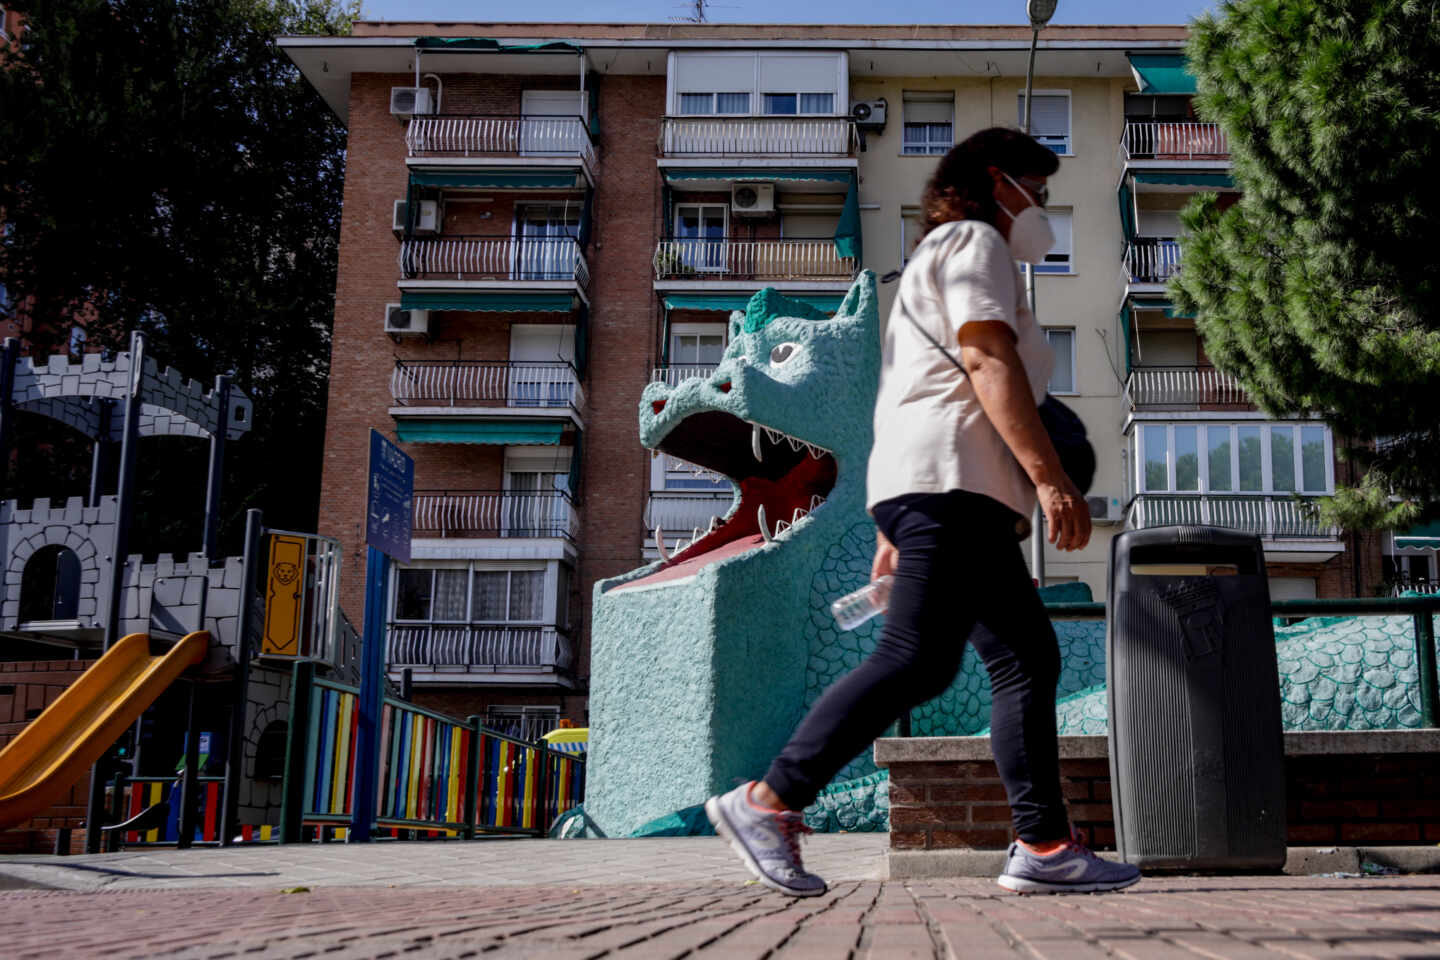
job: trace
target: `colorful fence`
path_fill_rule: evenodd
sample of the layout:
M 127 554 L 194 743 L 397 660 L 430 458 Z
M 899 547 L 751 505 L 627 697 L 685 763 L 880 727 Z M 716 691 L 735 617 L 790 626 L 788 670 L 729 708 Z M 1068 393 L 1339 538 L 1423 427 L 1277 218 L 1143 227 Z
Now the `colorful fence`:
M 179 838 L 180 784 L 178 777 L 163 778 L 131 778 L 124 782 L 126 819 L 133 818 L 146 809 L 162 802 L 170 803 L 169 817 L 164 825 L 147 831 L 127 831 L 122 839 L 126 845 L 161 844 L 175 844 Z M 197 778 L 199 793 L 200 815 L 197 819 L 193 843 L 219 843 L 220 802 L 223 794 L 223 777 L 202 777 Z
M 585 764 L 581 757 L 488 730 L 473 717 L 463 722 L 390 697 L 382 705 L 375 829 L 382 835 L 398 836 L 418 831 L 434 836 L 472 836 L 477 832 L 544 834 L 561 814 L 579 804 L 584 796 Z M 295 842 L 307 834 L 306 826 L 348 825 L 351 821 L 358 705 L 358 690 L 313 677 L 313 663 L 296 664 L 293 691 L 296 713 L 290 726 L 285 797 L 281 828 L 282 842 Z

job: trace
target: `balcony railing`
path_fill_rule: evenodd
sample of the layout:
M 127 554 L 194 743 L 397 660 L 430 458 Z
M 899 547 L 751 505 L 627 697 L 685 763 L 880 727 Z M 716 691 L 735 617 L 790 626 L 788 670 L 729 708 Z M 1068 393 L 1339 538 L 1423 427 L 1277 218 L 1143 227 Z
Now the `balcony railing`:
M 669 239 L 658 241 L 653 260 L 656 279 L 712 280 L 716 279 L 773 280 L 826 280 L 849 281 L 858 269 L 854 258 L 838 256 L 833 238 L 763 240 L 695 239 Z
M 707 378 L 712 375 L 718 364 L 666 364 L 652 369 L 652 382 L 664 383 L 669 386 L 674 387 L 684 380 L 694 378 Z
M 1137 237 L 1127 244 L 1124 255 L 1124 269 L 1131 283 L 1164 283 L 1180 269 L 1181 259 L 1181 243 L 1175 238 L 1151 238 Z
M 1219 124 L 1198 122 L 1126 122 L 1122 137 L 1122 152 L 1127 159 L 1219 160 L 1228 160 L 1230 156 L 1227 136 Z
M 410 361 L 397 360 L 391 379 L 392 398 L 399 405 L 422 406 L 438 405 L 549 409 L 573 409 L 578 412 L 584 410 L 584 396 L 576 369 L 567 362 Z
M 402 242 L 399 255 L 400 270 L 405 279 L 503 280 L 516 281 L 573 281 L 583 289 L 588 287 L 590 280 L 588 265 L 576 239 L 569 237 L 514 237 L 457 235 L 431 238 L 410 238 Z
M 552 116 L 526 115 L 512 116 L 441 114 L 412 117 L 408 124 L 405 138 L 409 157 L 446 156 L 470 157 L 499 156 L 546 156 L 577 157 L 592 165 L 595 161 L 595 149 L 585 120 L 577 116 Z
M 1158 407 L 1165 408 L 1188 407 L 1200 408 L 1250 406 L 1251 401 L 1234 377 L 1209 366 L 1149 366 L 1132 369 L 1125 385 L 1125 399 L 1130 408 Z
M 724 517 L 734 499 L 731 488 L 718 491 L 674 491 L 654 492 L 650 494 L 646 512 L 646 530 L 649 534 L 658 526 L 664 533 L 689 535 L 697 528 L 702 531 L 708 530 L 712 518 Z
M 577 510 L 569 494 L 563 491 L 416 490 L 413 499 L 413 535 L 450 538 L 534 537 L 575 539 L 579 526 Z
M 389 626 L 388 663 L 392 669 L 404 667 L 463 667 L 472 669 L 519 668 L 568 670 L 572 664 L 573 654 L 570 638 L 555 626 L 531 625 L 455 624 L 412 624 L 391 622 Z
M 1407 593 L 1414 593 L 1427 596 L 1440 595 L 1440 581 L 1432 581 L 1424 579 L 1413 579 L 1405 578 L 1400 580 L 1387 581 L 1387 585 L 1390 595 L 1399 597 Z
M 847 117 L 664 117 L 661 122 L 659 148 L 661 155 L 669 157 L 700 156 L 846 157 L 851 155 L 856 141 L 855 122 Z
M 1309 504 L 1284 495 L 1166 494 L 1140 494 L 1135 497 L 1130 508 L 1128 524 L 1133 529 L 1173 525 L 1209 525 L 1228 528 L 1254 534 L 1266 539 L 1327 540 L 1339 538 L 1339 528 L 1323 525 L 1314 517 Z

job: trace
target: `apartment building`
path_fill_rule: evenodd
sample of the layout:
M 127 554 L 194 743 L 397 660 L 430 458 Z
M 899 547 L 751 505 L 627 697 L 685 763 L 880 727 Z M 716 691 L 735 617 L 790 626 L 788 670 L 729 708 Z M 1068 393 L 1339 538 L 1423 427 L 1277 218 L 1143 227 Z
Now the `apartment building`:
M 348 558 L 345 608 L 360 612 L 366 436 L 372 427 L 399 441 L 417 461 L 413 561 L 391 577 L 386 628 L 391 675 L 410 669 L 417 700 L 533 736 L 562 719 L 586 721 L 587 615 L 594 582 L 640 565 L 730 508 L 727 479 L 639 447 L 635 411 L 646 382 L 706 375 L 726 349 L 728 313 L 766 285 L 830 312 L 860 269 L 899 270 L 918 239 L 918 197 L 937 157 L 978 128 L 1020 122 L 1029 28 L 642 24 L 458 24 L 362 22 L 349 38 L 283 37 L 279 43 L 350 129 L 320 529 L 341 539 Z M 1037 312 L 1057 355 L 1051 387 L 1082 415 L 1097 449 L 1093 544 L 1077 554 L 1047 553 L 1046 582 L 1082 581 L 1103 597 L 1110 538 L 1121 529 L 1187 521 L 1234 526 L 1262 536 L 1276 596 L 1335 596 L 1374 592 L 1391 539 L 1319 528 L 1292 497 L 1328 494 L 1345 471 L 1323 420 L 1269 420 L 1207 362 L 1190 318 L 1177 315 L 1164 290 L 1183 250 L 1177 210 L 1200 189 L 1235 196 L 1223 133 L 1194 119 L 1179 27 L 1058 27 L 1045 30 L 1037 61 L 1032 130 L 1063 159 L 1050 191 L 1056 246 L 1036 268 Z

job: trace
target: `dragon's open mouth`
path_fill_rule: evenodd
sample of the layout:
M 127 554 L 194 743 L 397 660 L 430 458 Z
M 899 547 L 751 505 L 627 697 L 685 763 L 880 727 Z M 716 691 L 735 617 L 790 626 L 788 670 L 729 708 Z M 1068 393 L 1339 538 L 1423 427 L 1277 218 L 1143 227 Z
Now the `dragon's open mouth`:
M 823 504 L 836 483 L 837 465 L 830 451 L 759 424 L 750 423 L 725 412 L 711 410 L 690 415 L 676 425 L 656 447 L 661 453 L 687 461 L 730 479 L 740 491 L 740 501 L 725 519 L 714 519 L 709 529 L 676 551 L 667 551 L 657 535 L 664 565 L 658 572 L 624 586 L 647 584 L 689 575 L 708 563 L 754 549 L 774 539 Z

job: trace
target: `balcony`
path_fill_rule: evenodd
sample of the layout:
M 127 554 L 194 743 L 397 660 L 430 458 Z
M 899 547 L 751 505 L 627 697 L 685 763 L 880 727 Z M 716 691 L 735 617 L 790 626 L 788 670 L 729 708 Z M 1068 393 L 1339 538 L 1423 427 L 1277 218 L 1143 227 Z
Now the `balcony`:
M 590 280 L 588 265 L 577 240 L 571 237 L 528 237 L 458 235 L 430 238 L 412 238 L 402 241 L 399 256 L 402 288 L 475 289 L 495 288 L 513 289 L 520 283 L 522 288 L 587 290 Z
M 1165 284 L 1181 268 L 1181 242 L 1174 238 L 1137 237 L 1127 243 L 1123 257 L 1123 268 L 1130 292 L 1146 292 L 1163 293 Z
M 652 369 L 651 382 L 662 383 L 673 388 L 686 379 L 697 378 L 709 378 L 713 373 L 719 364 L 666 364 Z
M 712 519 L 723 517 L 728 511 L 733 501 L 733 491 L 728 486 L 722 490 L 674 491 L 658 491 L 650 493 L 646 511 L 646 533 L 652 533 L 657 526 L 666 534 L 690 536 L 695 529 L 707 530 Z
M 1134 529 L 1174 525 L 1209 525 L 1233 529 L 1257 535 L 1266 540 L 1335 541 L 1341 536 L 1338 528 L 1322 525 L 1314 518 L 1308 502 L 1282 495 L 1172 494 L 1139 494 L 1131 502 L 1127 525 Z
M 1127 379 L 1124 390 L 1124 400 L 1132 411 L 1148 409 L 1161 410 L 1191 409 L 1196 410 L 1249 408 L 1254 405 L 1234 377 L 1209 366 L 1143 366 L 1134 368 Z
M 416 490 L 413 501 L 413 535 L 417 537 L 460 538 L 562 538 L 574 542 L 579 529 L 578 513 L 570 495 L 564 491 L 434 490 Z
M 412 117 L 406 127 L 407 165 L 413 168 L 450 169 L 491 169 L 500 168 L 562 171 L 577 168 L 591 186 L 595 183 L 596 150 L 585 119 L 576 116 L 436 114 Z M 575 188 L 584 185 L 577 181 L 567 184 L 545 185 Z
M 1127 122 L 1122 133 L 1121 152 L 1124 161 L 1157 161 L 1140 166 L 1167 166 L 1177 162 L 1197 166 L 1229 165 L 1230 153 L 1227 136 L 1219 124 L 1198 122 Z
M 569 362 L 411 361 L 396 359 L 389 388 L 396 407 L 390 411 L 395 416 L 454 413 L 472 417 L 489 415 L 533 419 L 569 419 L 578 424 L 584 409 L 584 395 L 576 369 Z
M 672 239 L 658 241 L 653 259 L 656 286 L 671 289 L 714 286 L 716 281 L 744 284 L 779 284 L 791 287 L 847 289 L 857 270 L 855 258 L 838 256 L 833 238 L 749 240 L 733 239 Z
M 495 684 L 508 683 L 550 683 L 568 687 L 573 685 L 569 674 L 574 658 L 572 643 L 566 630 L 546 625 L 463 624 L 412 624 L 392 622 L 388 626 L 388 667 L 392 674 L 406 667 L 412 668 L 416 682 L 471 683 Z
M 669 158 L 702 157 L 722 158 L 745 157 L 768 158 L 847 158 L 853 156 L 857 139 L 854 121 L 847 117 L 668 117 L 662 118 L 658 147 L 661 156 Z

